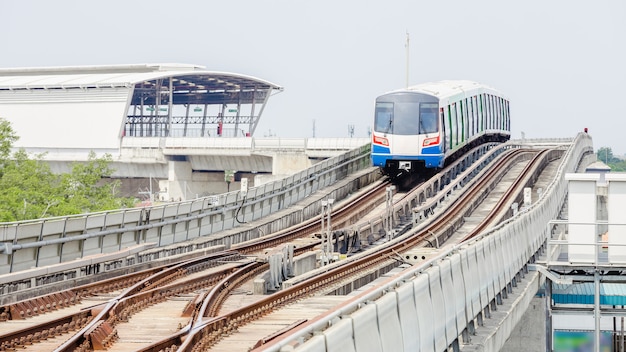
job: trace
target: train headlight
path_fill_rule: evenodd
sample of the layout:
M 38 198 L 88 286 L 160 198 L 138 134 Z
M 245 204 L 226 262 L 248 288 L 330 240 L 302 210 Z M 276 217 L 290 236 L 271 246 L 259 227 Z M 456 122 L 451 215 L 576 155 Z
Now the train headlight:
M 423 147 L 425 147 L 433 145 L 438 145 L 440 142 L 440 136 L 435 136 L 437 137 L 433 137 L 424 139 L 423 143 Z
M 373 142 L 376 144 L 384 145 L 385 146 L 389 146 L 389 143 L 387 138 L 377 136 L 373 136 Z

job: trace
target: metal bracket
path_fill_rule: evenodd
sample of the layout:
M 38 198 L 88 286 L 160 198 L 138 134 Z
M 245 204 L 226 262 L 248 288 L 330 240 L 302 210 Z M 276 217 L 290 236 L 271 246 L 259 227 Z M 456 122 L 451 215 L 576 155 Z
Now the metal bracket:
M 553 282 L 559 284 L 564 284 L 571 285 L 574 281 L 570 278 L 563 278 L 563 276 L 558 276 L 556 275 L 545 267 L 541 265 L 535 264 L 528 264 L 528 269 L 532 271 L 537 271 L 549 279 Z
M 0 243 L 0 253 L 6 254 L 7 255 L 11 255 L 12 253 L 12 243 L 8 242 L 4 243 Z

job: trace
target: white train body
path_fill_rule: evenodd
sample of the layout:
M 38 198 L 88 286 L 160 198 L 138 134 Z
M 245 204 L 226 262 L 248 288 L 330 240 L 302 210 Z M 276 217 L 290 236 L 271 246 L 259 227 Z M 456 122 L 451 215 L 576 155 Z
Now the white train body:
M 446 163 L 478 144 L 493 141 L 507 141 L 510 137 L 510 114 L 509 101 L 494 89 L 471 81 L 442 81 L 422 84 L 390 92 L 376 98 L 376 108 L 372 138 L 372 151 L 371 156 L 373 165 L 380 167 L 394 179 L 408 173 L 418 173 L 422 170 L 442 168 Z

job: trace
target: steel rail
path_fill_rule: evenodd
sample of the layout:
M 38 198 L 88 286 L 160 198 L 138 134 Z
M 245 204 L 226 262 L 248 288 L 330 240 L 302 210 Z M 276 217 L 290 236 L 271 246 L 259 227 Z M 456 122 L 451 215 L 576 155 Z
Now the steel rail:
M 161 286 L 183 276 L 181 269 L 177 270 L 173 265 L 168 274 L 161 274 L 132 287 L 125 292 L 127 298 L 118 297 L 113 305 L 110 305 L 110 313 L 102 314 L 102 318 L 93 321 L 71 340 L 75 339 L 81 343 L 73 344 L 71 349 L 91 348 L 95 343 L 87 341 L 90 334 L 99 328 L 114 332 L 115 325 L 121 320 L 127 319 L 127 313 L 143 303 L 136 302 L 152 302 L 163 297 L 182 292 L 180 288 L 175 288 L 168 285 L 163 287 Z M 365 194 L 357 197 L 341 207 L 333 211 L 334 225 L 339 226 L 345 223 L 349 223 L 368 208 L 380 203 L 381 194 L 389 184 L 388 182 L 381 182 Z M 304 226 L 299 226 L 283 232 L 279 235 L 279 239 L 271 238 L 263 238 L 232 247 L 237 249 L 242 253 L 250 253 L 261 248 L 273 247 L 280 243 L 288 242 L 303 235 L 311 235 L 319 225 L 319 216 L 308 220 Z M 212 294 L 202 301 L 203 313 L 196 313 L 196 322 L 194 326 L 185 327 L 185 330 L 198 331 L 198 326 L 208 324 L 202 319 L 207 316 L 215 315 L 230 288 L 237 287 L 233 285 L 224 285 L 219 283 L 213 287 Z M 356 272 L 348 271 L 349 275 L 355 275 L 369 267 L 374 267 L 381 263 L 375 262 L 358 268 Z M 320 242 L 316 242 L 296 249 L 297 253 L 311 249 Z M 239 274 L 233 274 L 223 282 L 236 282 Z M 215 280 L 199 280 L 204 285 L 215 284 Z M 209 321 L 219 325 L 222 320 L 212 317 Z M 196 298 L 192 311 L 196 311 L 199 305 Z M 61 346 L 58 350 L 68 350 Z M 333 284 L 329 281 L 325 287 Z M 238 271 L 244 273 L 246 269 Z M 106 343 L 110 343 L 110 338 Z
M 155 300 L 154 295 L 163 295 L 164 293 L 155 287 L 162 286 L 186 275 L 193 266 L 204 265 L 212 260 L 221 260 L 236 253 L 249 253 L 290 241 L 297 237 L 309 235 L 317 230 L 320 222 L 316 217 L 308 221 L 302 226 L 283 232 L 276 238 L 269 238 L 256 241 L 251 241 L 235 246 L 239 251 L 232 250 L 209 255 L 179 263 L 171 264 L 165 267 L 149 269 L 141 273 L 133 274 L 132 282 L 124 278 L 111 279 L 105 282 L 106 287 L 112 287 L 116 289 L 128 287 L 123 293 L 113 300 L 117 303 L 111 306 L 109 315 L 118 316 L 123 320 L 128 318 L 128 312 L 135 309 L 142 302 Z M 336 209 L 333 213 L 338 224 L 349 221 L 350 208 L 377 198 L 388 184 L 387 182 L 382 182 L 364 194 L 359 196 Z M 86 335 L 79 332 L 57 350 L 71 350 L 85 345 Z M 83 293 L 83 297 L 87 292 L 111 292 L 104 289 L 102 283 L 95 283 L 73 289 Z M 20 332 L 19 340 L 23 336 L 33 335 L 38 331 L 49 330 L 48 323 L 43 323 Z M 319 244 L 319 240 L 295 249 L 295 254 L 299 254 L 311 250 Z M 102 323 L 94 319 L 81 331 L 87 331 Z M 118 321 L 118 318 L 111 319 L 107 318 L 108 327 L 113 328 L 110 332 L 114 334 L 114 328 Z M 223 276 L 203 282 L 205 284 L 216 284 Z M 2 340 L 16 341 L 16 336 L 2 336 Z M 170 294 L 181 291 L 177 289 L 168 288 Z M 35 302 L 43 298 L 38 297 L 31 300 Z M 6 307 L 7 311 L 10 311 L 10 307 Z M 214 310 L 219 308 L 210 308 Z
M 500 216 L 502 210 L 508 207 L 508 204 L 515 195 L 520 193 L 520 188 L 528 180 L 532 173 L 543 168 L 547 162 L 555 159 L 563 155 L 562 151 L 554 150 L 541 151 L 535 155 L 516 179 L 514 183 L 509 187 L 503 196 L 504 201 L 499 201 L 487 217 L 491 220 L 483 221 L 488 224 L 501 221 Z M 320 320 L 325 316 L 319 316 L 314 319 L 301 325 L 295 326 L 291 329 L 287 329 L 278 334 L 274 334 L 271 338 L 259 340 L 252 350 L 257 352 L 257 348 L 267 343 L 273 343 L 281 339 L 281 337 L 290 334 L 294 334 L 298 331 L 303 331 Z M 431 229 L 425 229 L 414 235 L 414 238 L 424 237 L 425 233 L 431 231 Z M 482 233 L 487 228 L 484 226 L 471 231 L 477 234 Z M 462 200 L 457 204 L 465 203 L 465 209 L 471 204 L 471 198 L 468 200 Z M 479 190 L 485 186 L 485 182 L 481 182 L 481 185 L 478 185 L 472 189 Z M 342 306 L 347 306 L 350 302 L 345 302 L 335 308 L 340 310 Z M 402 250 L 399 246 L 394 246 L 395 249 L 389 249 L 393 252 Z M 356 297 L 359 297 L 369 293 L 365 292 Z M 527 153 L 519 150 L 518 154 Z M 490 178 L 496 180 L 497 178 L 491 175 Z M 448 218 L 443 216 L 444 221 Z M 475 196 L 479 193 L 473 192 Z M 503 163 L 504 168 L 508 167 Z M 457 213 L 457 210 L 452 211 Z
M 465 211 L 465 207 L 472 206 L 472 201 L 476 194 L 482 192 L 483 187 L 490 182 L 495 182 L 502 169 L 508 168 L 514 158 L 530 152 L 517 149 L 508 152 L 512 157 L 500 159 L 495 166 L 487 171 L 485 175 L 463 198 L 464 200 L 455 202 L 447 214 L 434 219 L 434 224 L 416 235 L 405 237 L 403 242 L 391 244 L 374 252 L 356 259 L 347 264 L 334 268 L 274 294 L 247 306 L 208 320 L 201 325 L 194 326 L 184 341 L 180 340 L 170 344 L 170 347 L 176 345 L 181 351 L 200 351 L 208 349 L 220 339 L 223 334 L 227 334 L 235 330 L 239 326 L 246 324 L 267 314 L 272 310 L 309 296 L 335 285 L 342 281 L 381 266 L 390 265 L 397 262 L 391 258 L 396 252 L 402 252 L 419 244 L 435 230 L 438 231 L 449 226 L 450 219 Z M 157 351 L 159 350 L 147 348 L 141 351 Z M 164 343 L 161 347 L 168 345 Z
M 519 175 L 495 205 L 476 227 L 469 232 L 469 233 L 459 240 L 459 242 L 463 242 L 472 238 L 485 231 L 491 225 L 500 221 L 500 216 L 498 216 L 506 207 L 508 211 L 508 206 L 519 193 L 519 188 L 525 185 L 525 183 L 532 173 L 534 173 L 544 160 L 550 150 L 548 149 L 543 149 L 533 156 L 533 157 L 525 166 Z
M 271 248 L 284 243 L 292 241 L 297 238 L 304 237 L 315 233 L 319 231 L 321 215 L 317 215 L 304 221 L 301 223 L 288 229 L 280 231 L 269 236 L 267 236 L 233 245 L 230 249 L 237 250 L 243 254 L 250 254 L 267 248 Z M 353 217 L 358 218 L 358 215 L 354 215 L 354 208 L 366 203 L 365 207 L 373 205 L 375 206 L 379 204 L 383 201 L 381 196 L 387 186 L 390 185 L 389 180 L 380 181 L 373 188 L 342 205 L 332 211 L 331 216 L 336 227 L 341 227 Z

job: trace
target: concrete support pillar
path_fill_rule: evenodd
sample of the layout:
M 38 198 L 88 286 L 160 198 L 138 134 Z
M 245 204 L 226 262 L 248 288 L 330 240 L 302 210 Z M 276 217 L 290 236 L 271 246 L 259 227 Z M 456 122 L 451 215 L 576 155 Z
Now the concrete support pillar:
M 165 199 L 168 200 L 172 199 L 176 201 L 181 200 L 185 200 L 189 198 L 193 198 L 196 194 L 191 194 L 189 190 L 192 184 L 192 170 L 191 163 L 187 161 L 168 161 L 168 170 L 167 191 L 164 189 L 161 190 Z
M 300 171 L 308 168 L 312 166 L 311 162 L 306 154 L 302 153 L 284 152 L 286 153 L 276 153 L 273 155 L 272 166 L 272 175 L 290 175 Z

